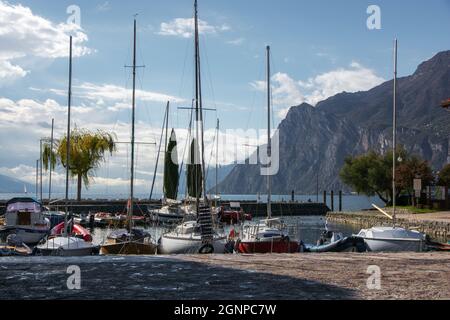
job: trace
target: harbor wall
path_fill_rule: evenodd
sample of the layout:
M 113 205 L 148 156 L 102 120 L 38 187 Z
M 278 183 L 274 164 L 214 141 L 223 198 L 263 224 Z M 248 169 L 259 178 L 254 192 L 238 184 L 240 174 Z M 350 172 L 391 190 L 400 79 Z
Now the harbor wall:
M 356 226 L 363 229 L 366 228 L 370 228 L 374 226 L 392 226 L 392 220 L 385 216 L 380 214 L 368 211 L 369 212 L 329 212 L 326 216 L 328 222 L 339 224 L 344 224 Z M 446 241 L 450 238 L 450 222 L 427 220 L 404 219 L 398 216 L 396 225 L 404 228 L 417 230 L 426 234 L 435 239 Z
M 81 202 L 71 201 L 67 204 L 72 213 L 87 213 L 91 212 L 126 213 L 127 200 L 82 200 Z M 273 216 L 307 215 L 326 215 L 330 210 L 327 206 L 321 203 L 284 202 L 274 202 L 272 205 L 272 212 Z M 258 203 L 254 201 L 238 201 L 244 212 L 252 214 L 255 217 L 264 217 L 267 213 L 267 203 Z M 138 200 L 135 204 L 133 212 L 137 215 L 141 215 L 146 212 L 147 206 L 151 206 L 157 208 L 161 206 L 161 201 Z M 51 210 L 64 211 L 66 206 L 64 203 L 51 205 Z M 0 214 L 4 214 L 6 201 L 0 201 Z M 230 201 L 223 201 L 218 203 L 224 206 L 230 206 Z M 45 200 L 43 205 L 47 206 L 48 204 Z

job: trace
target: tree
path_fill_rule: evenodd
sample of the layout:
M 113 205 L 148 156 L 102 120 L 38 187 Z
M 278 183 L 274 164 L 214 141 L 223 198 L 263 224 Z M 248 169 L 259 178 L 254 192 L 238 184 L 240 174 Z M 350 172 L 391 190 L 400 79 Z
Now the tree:
M 433 184 L 434 180 L 432 169 L 427 161 L 423 160 L 418 157 L 413 155 L 407 158 L 398 165 L 396 172 L 396 178 L 398 186 L 401 190 L 405 192 L 411 197 L 414 192 L 414 188 L 413 183 L 414 179 L 421 179 L 424 186 Z
M 81 195 L 82 185 L 88 188 L 95 173 L 105 158 L 105 154 L 108 152 L 112 155 L 116 150 L 115 135 L 98 130 L 94 132 L 78 129 L 74 129 L 71 133 L 70 139 L 69 172 L 71 176 L 77 178 L 77 200 L 81 201 Z M 55 142 L 53 150 L 49 144 L 44 145 L 43 154 L 43 164 L 46 171 L 50 167 L 55 168 L 57 163 L 61 165 L 65 168 L 67 167 L 67 136 L 64 136 L 62 139 Z
M 441 186 L 446 186 L 450 188 L 450 164 L 446 164 L 440 172 L 438 178 L 438 184 Z
M 366 154 L 355 157 L 346 158 L 343 168 L 341 169 L 340 176 L 343 182 L 353 188 L 356 192 L 370 196 L 377 195 L 381 200 L 387 204 L 392 201 L 393 196 L 392 181 L 392 175 L 393 153 L 390 151 L 383 155 L 371 151 Z M 396 199 L 402 192 L 406 192 L 411 195 L 413 187 L 413 180 L 416 178 L 421 178 L 424 184 L 430 184 L 434 180 L 431 168 L 428 163 L 416 156 L 410 156 L 403 147 L 400 147 L 396 154 Z

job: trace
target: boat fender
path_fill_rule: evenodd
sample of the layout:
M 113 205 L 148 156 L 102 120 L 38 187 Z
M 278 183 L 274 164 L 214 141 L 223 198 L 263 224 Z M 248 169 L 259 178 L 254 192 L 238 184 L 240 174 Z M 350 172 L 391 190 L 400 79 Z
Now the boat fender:
M 214 247 L 210 244 L 206 244 L 202 246 L 199 251 L 199 254 L 213 254 L 214 252 Z

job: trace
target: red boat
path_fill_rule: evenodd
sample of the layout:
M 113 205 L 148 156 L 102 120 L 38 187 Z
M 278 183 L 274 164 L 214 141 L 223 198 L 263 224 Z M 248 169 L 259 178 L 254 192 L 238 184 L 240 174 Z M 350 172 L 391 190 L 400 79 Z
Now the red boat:
M 238 210 L 234 210 L 230 208 L 225 209 L 224 207 L 221 207 L 221 211 L 220 209 L 219 213 L 220 222 L 232 225 L 233 224 L 237 224 L 241 222 L 247 221 L 251 221 L 252 219 L 252 215 L 250 214 L 245 213 L 242 209 Z
M 85 241 L 88 242 L 92 242 L 92 237 L 88 230 L 78 224 L 69 223 L 69 227 L 72 226 L 72 230 L 71 230 L 70 234 L 76 237 L 81 238 Z M 51 235 L 53 236 L 57 236 L 62 234 L 63 233 L 64 225 L 64 221 L 56 226 L 51 230 Z
M 286 232 L 284 232 L 282 223 L 277 219 L 268 219 L 257 225 L 246 226 L 241 239 L 237 241 L 235 250 L 241 253 L 249 254 L 252 253 L 295 253 L 299 252 L 300 246 L 299 242 L 290 239 Z

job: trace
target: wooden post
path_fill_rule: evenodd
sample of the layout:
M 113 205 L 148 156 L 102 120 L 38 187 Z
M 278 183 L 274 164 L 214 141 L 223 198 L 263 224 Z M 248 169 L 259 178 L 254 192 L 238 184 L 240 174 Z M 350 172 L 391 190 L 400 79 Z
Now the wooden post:
M 342 212 L 342 191 L 339 191 L 339 212 Z
M 292 190 L 291 197 L 291 202 L 294 202 L 295 200 L 295 192 L 296 191 Z
M 334 212 L 334 192 L 332 189 L 330 198 L 331 200 L 331 211 Z
M 323 191 L 323 203 L 326 207 L 327 203 L 327 192 L 325 191 Z

